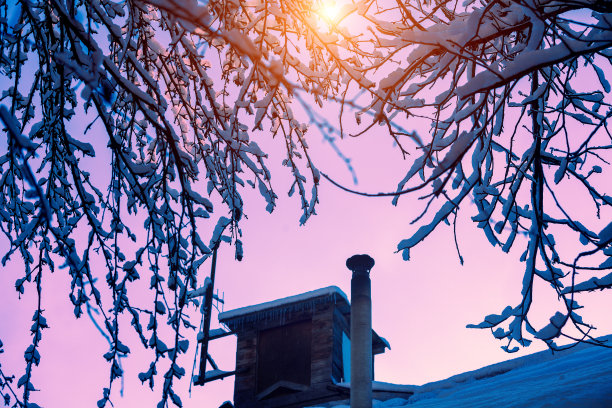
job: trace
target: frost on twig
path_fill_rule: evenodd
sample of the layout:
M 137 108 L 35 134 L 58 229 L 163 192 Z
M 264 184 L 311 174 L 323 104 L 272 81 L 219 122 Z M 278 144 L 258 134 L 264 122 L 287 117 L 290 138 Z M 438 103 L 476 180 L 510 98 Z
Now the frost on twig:
M 187 312 L 198 299 L 189 296 L 207 277 L 201 268 L 221 242 L 232 244 L 237 260 L 243 257 L 241 221 L 247 212 L 244 191 L 255 190 L 270 213 L 278 199 L 261 137 L 278 144 L 291 179 L 287 192 L 298 197 L 302 224 L 316 213 L 320 179 L 328 170 L 312 156 L 309 147 L 316 131 L 345 138 L 373 132 L 389 136 L 411 165 L 390 194 L 396 204 L 406 192 L 425 192 L 428 207 L 416 219 L 417 231 L 399 243 L 398 250 L 408 260 L 411 249 L 442 224 L 454 221 L 467 199 L 476 205 L 472 219 L 493 245 L 507 251 L 523 245 L 525 266 L 520 302 L 477 326 L 491 328 L 495 337 L 527 346 L 530 335 L 555 347 L 557 338 L 590 339 L 592 327 L 577 314 L 581 292 L 610 288 L 611 238 L 606 224 L 612 202 L 602 175 L 609 163 L 610 84 L 608 79 L 612 24 L 609 5 L 600 1 L 357 1 L 345 4 L 335 20 L 323 18 L 314 1 L 209 0 L 85 1 L 0 1 L 1 118 L 9 146 L 0 159 L 0 228 L 10 244 L 2 264 L 18 254 L 24 259 L 24 271 L 14 286 L 21 295 L 34 291 L 38 300 L 32 327 L 33 341 L 25 352 L 26 371 L 17 383 L 21 403 L 30 405 L 32 368 L 39 363 L 38 346 L 47 327 L 42 302 L 47 272 L 66 271 L 70 279 L 69 297 L 75 317 L 95 309 L 108 342 L 109 383 L 103 387 L 98 407 L 106 406 L 112 398 L 112 383 L 123 375 L 119 360 L 130 353 L 119 324 L 126 315 L 142 346 L 151 350 L 151 361 L 138 378 L 151 387 L 162 371 L 160 406 L 183 404 L 173 385 L 186 373 L 178 356 L 189 351 L 188 333 L 196 331 Z M 560 308 L 542 328 L 530 323 L 534 282 L 542 279 L 559 298 Z M 578 240 L 586 247 L 579 254 L 562 252 L 556 241 Z M 592 211 L 587 216 L 574 211 L 570 202 L 577 196 L 589 201 Z M 313 111 L 336 103 L 340 111 L 334 121 Z M 147 302 L 133 295 L 142 280 L 151 293 Z M 430 123 L 430 133 L 411 130 L 418 120 Z

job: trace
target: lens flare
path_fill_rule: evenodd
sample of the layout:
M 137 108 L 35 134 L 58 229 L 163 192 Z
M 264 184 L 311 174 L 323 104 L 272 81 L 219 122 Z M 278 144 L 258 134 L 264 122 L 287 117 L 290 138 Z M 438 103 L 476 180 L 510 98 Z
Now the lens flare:
M 340 8 L 336 2 L 332 0 L 327 1 L 323 2 L 320 11 L 321 16 L 328 22 L 335 22 L 339 15 Z

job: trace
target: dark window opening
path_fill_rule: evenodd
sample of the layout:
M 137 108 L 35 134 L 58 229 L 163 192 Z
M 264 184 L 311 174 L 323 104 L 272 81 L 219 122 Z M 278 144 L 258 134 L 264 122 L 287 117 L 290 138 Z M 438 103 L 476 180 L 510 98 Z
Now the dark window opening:
M 271 329 L 260 331 L 258 335 L 257 362 L 257 392 L 261 397 L 270 396 L 278 386 L 284 388 L 283 392 L 289 389 L 298 390 L 310 385 L 311 371 L 311 354 L 312 322 L 308 320 Z

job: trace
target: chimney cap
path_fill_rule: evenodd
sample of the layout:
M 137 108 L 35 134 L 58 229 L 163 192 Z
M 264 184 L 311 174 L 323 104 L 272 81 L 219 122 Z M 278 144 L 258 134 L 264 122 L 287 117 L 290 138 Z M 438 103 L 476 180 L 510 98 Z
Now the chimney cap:
M 366 254 L 361 254 L 357 255 L 354 255 L 346 260 L 346 267 L 354 273 L 369 273 L 372 267 L 374 266 L 375 262 L 373 258 Z

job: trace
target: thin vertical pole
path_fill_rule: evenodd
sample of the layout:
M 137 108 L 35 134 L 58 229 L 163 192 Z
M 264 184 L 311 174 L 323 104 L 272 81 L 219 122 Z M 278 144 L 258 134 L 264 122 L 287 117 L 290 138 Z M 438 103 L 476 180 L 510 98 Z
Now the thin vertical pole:
M 214 285 L 215 279 L 217 255 L 218 244 L 213 249 L 212 261 L 210 278 L 211 282 L 206 288 L 204 299 L 204 311 L 203 338 L 201 343 L 200 368 L 197 385 L 204 385 L 205 381 L 206 368 L 208 353 L 208 347 L 212 307 Z

